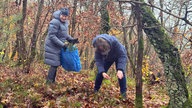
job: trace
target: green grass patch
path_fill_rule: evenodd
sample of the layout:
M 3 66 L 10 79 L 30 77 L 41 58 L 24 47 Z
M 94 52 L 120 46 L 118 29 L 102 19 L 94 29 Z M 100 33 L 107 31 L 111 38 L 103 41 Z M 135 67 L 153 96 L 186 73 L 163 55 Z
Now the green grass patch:
M 89 75 L 88 80 L 93 81 L 97 78 L 96 77 L 95 71 L 97 70 L 93 69 L 95 70 L 91 70 L 89 73 Z
M 103 82 L 104 85 L 110 85 L 111 83 L 111 81 L 106 79 L 104 79 Z
M 133 78 L 127 78 L 127 83 L 128 87 L 133 88 L 135 88 L 136 83 L 135 85 L 135 79 Z

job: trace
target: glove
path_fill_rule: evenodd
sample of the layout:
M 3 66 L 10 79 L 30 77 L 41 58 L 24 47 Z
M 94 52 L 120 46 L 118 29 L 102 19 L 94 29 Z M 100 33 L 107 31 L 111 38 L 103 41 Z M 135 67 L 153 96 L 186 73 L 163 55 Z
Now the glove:
M 69 39 L 67 40 L 68 42 L 73 44 L 78 43 L 79 43 L 78 38 L 74 38 L 76 39 Z
M 63 48 L 65 52 L 68 46 L 68 44 L 64 44 Z

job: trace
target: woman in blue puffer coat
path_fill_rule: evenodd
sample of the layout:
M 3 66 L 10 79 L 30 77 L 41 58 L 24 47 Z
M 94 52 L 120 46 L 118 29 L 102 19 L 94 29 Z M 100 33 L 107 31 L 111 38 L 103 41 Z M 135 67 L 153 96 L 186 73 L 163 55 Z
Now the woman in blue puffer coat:
M 68 46 L 63 43 L 67 40 L 69 42 L 74 43 L 78 43 L 78 39 L 73 39 L 68 33 L 68 26 L 69 24 L 67 19 L 68 19 L 69 14 L 69 10 L 66 8 L 61 8 L 61 9 L 54 12 L 53 14 L 53 18 L 50 22 L 48 30 L 48 34 L 45 40 L 45 47 L 44 60 L 45 64 L 51 65 L 50 66 L 50 67 L 47 78 L 47 82 L 48 82 L 52 83 L 56 81 L 55 80 L 56 75 L 57 67 L 61 65 L 60 60 L 60 58 L 61 48 L 65 48 Z

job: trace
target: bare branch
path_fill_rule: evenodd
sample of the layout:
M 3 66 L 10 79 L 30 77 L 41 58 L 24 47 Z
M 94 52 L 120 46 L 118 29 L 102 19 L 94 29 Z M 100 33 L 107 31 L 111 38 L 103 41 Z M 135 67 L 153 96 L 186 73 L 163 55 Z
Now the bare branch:
M 152 4 L 150 4 L 143 2 L 128 0 L 116 0 L 119 2 L 125 2 L 123 3 L 128 2 L 132 4 L 134 3 L 135 4 L 139 4 L 148 6 L 153 7 L 161 11 L 170 15 L 174 17 L 182 20 L 186 22 L 184 23 L 191 25 L 192 27 L 192 22 L 191 22 L 187 19 L 187 15 L 189 11 L 186 11 L 186 13 L 184 17 L 181 17 L 171 13 L 172 12 L 169 12 L 159 7 Z

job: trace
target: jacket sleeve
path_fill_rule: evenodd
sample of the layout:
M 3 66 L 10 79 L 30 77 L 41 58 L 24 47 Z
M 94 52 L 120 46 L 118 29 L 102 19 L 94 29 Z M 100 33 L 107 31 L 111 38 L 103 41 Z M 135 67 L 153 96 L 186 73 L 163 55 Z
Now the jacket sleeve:
M 64 45 L 64 43 L 59 39 L 58 38 L 57 36 L 56 36 L 59 30 L 59 26 L 60 26 L 59 22 L 55 20 L 52 20 L 49 25 L 49 30 L 48 28 L 49 32 L 49 37 L 51 41 L 55 44 L 60 47 L 63 47 Z
M 117 61 L 117 64 L 116 68 L 117 70 L 121 70 L 121 71 L 125 72 L 127 61 L 127 56 L 125 55 L 120 55 Z
M 116 62 L 116 68 L 117 70 L 121 70 L 121 71 L 125 72 L 126 67 L 128 58 L 127 55 L 125 47 L 116 39 L 115 40 L 114 44 L 115 42 L 115 49 L 117 49 L 117 51 L 116 51 L 118 54 L 118 58 Z
M 98 73 L 100 73 L 105 72 L 104 65 L 104 61 L 102 59 L 102 55 L 97 52 L 95 52 L 95 59 L 96 65 L 98 68 Z

